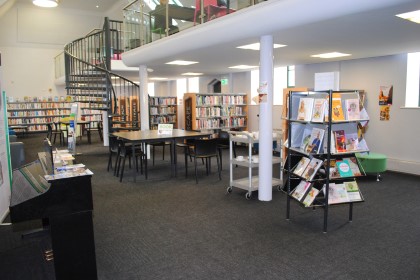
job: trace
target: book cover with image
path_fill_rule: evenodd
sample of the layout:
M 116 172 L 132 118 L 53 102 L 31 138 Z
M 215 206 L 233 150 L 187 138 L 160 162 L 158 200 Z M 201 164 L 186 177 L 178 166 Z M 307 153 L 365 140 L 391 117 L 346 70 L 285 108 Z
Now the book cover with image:
M 321 166 L 323 164 L 323 160 L 318 159 L 316 158 L 312 158 L 310 161 L 310 162 L 301 176 L 306 179 L 304 180 L 310 181 L 314 178 L 318 170 Z
M 358 162 L 356 157 L 350 157 L 346 158 L 343 158 L 343 160 L 346 160 L 349 164 L 351 170 L 354 176 L 360 176 L 362 175 L 360 171 Z
M 314 100 L 314 105 L 312 113 L 312 122 L 323 122 L 324 118 L 326 101 L 324 98 L 318 98 Z
M 302 180 L 295 189 L 291 192 L 291 196 L 296 199 L 296 200 L 301 201 L 309 189 L 309 188 L 311 185 L 311 183 L 306 181 Z
M 314 127 L 311 132 L 311 137 L 310 137 L 308 146 L 306 148 L 305 152 L 310 153 L 319 153 L 320 151 L 321 146 L 325 131 L 325 130 L 318 128 L 316 128 Z
M 332 100 L 332 113 L 331 111 L 332 117 L 332 121 L 344 121 L 345 119 L 343 112 L 341 97 L 341 94 L 337 93 L 333 93 Z
M 303 129 L 302 142 L 300 146 L 300 150 L 307 152 L 306 151 L 306 150 L 310 142 L 311 135 L 312 131 L 312 128 L 310 127 L 305 127 L 304 131 Z
M 300 98 L 299 103 L 297 118 L 297 120 L 307 121 L 311 121 L 314 98 L 308 98 L 304 97 L 306 98 Z
M 341 177 L 353 177 L 354 175 L 350 167 L 348 160 L 343 160 L 341 161 L 337 161 L 336 163 L 337 169 Z
M 345 100 L 346 110 L 346 119 L 349 120 L 359 120 L 360 118 L 359 99 L 347 99 Z
M 348 202 L 350 201 L 348 195 L 346 188 L 344 184 L 330 183 L 329 185 L 329 189 L 328 204 L 332 204 Z
M 304 171 L 308 165 L 310 161 L 310 159 L 305 157 L 302 157 L 302 158 L 298 163 L 294 169 L 293 172 L 295 175 L 302 176 L 302 175 Z
M 363 200 L 360 193 L 357 182 L 355 181 L 351 181 L 353 182 L 344 182 L 345 188 L 346 188 L 349 200 L 350 201 L 363 201 Z
M 306 207 L 308 207 L 312 205 L 312 204 L 319 192 L 319 190 L 313 187 L 311 187 L 306 196 L 302 202 Z
M 346 152 L 346 139 L 344 130 L 339 130 L 333 132 L 335 140 L 335 148 L 337 153 L 344 152 Z

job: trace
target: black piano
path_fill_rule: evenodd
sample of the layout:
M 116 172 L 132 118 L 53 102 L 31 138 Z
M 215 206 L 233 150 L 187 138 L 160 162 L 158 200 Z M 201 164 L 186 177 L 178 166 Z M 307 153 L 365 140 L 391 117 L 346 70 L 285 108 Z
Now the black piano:
M 54 265 L 56 279 L 97 279 L 97 274 L 92 216 L 93 206 L 91 183 L 91 176 L 88 175 L 44 181 L 37 173 L 43 173 L 40 163 L 37 161 L 14 171 L 10 214 L 11 222 L 16 223 L 29 220 L 40 219 L 47 222 L 52 244 L 52 257 Z M 32 173 L 32 183 L 29 177 Z

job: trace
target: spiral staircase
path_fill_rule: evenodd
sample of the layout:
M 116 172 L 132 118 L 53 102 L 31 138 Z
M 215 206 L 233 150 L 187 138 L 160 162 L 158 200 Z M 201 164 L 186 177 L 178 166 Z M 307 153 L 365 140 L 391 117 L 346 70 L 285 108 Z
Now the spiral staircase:
M 75 102 L 86 103 L 84 107 L 94 110 L 101 110 L 107 112 L 108 124 L 108 132 L 112 132 L 116 130 L 134 130 L 140 128 L 139 108 L 138 104 L 140 91 L 139 85 L 128 79 L 116 73 L 112 72 L 111 65 L 111 59 L 120 59 L 121 56 L 123 43 L 122 29 L 123 23 L 120 21 L 115 21 L 105 18 L 104 24 L 102 30 L 95 30 L 91 32 L 84 37 L 73 41 L 65 46 L 64 52 L 65 66 L 65 80 L 67 93 Z

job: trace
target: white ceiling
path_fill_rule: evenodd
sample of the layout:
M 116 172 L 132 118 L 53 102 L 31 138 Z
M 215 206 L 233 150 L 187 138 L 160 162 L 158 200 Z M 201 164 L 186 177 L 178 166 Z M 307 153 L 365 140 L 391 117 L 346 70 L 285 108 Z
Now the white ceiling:
M 146 65 L 154 70 L 148 77 L 158 77 L 179 78 L 182 72 L 200 72 L 210 75 L 224 74 L 235 71 L 227 67 L 242 64 L 259 66 L 259 52 L 255 51 L 235 49 L 240 45 L 258 42 L 262 35 L 272 35 L 275 43 L 284 44 L 288 47 L 276 49 L 274 53 L 274 66 L 296 65 L 325 62 L 330 60 L 311 58 L 312 54 L 336 51 L 353 54 L 343 59 L 355 59 L 420 51 L 420 25 L 397 18 L 397 14 L 420 9 L 420 0 L 349 0 L 345 1 L 329 0 L 269 0 L 253 7 L 244 9 L 201 25 L 191 28 L 123 54 L 123 62 L 129 66 Z M 97 11 L 105 14 L 120 5 L 122 1 L 110 0 L 60 0 L 60 8 L 75 9 L 87 11 Z M 198 64 L 183 67 L 166 65 L 165 63 L 176 59 L 198 61 Z M 19 2 L 32 0 L 18 0 Z
M 309 1 L 305 0 L 271 0 L 250 8 L 244 9 L 213 21 L 184 31 L 123 54 L 123 62 L 129 66 L 145 65 L 155 70 L 149 77 L 159 76 L 174 78 L 185 72 L 201 72 L 207 74 L 225 74 L 233 71 L 227 67 L 242 64 L 259 66 L 259 52 L 255 51 L 235 49 L 240 45 L 258 42 L 262 35 L 273 35 L 274 43 L 284 44 L 288 47 L 276 49 L 274 53 L 274 66 L 296 65 L 325 62 L 330 60 L 311 58 L 312 54 L 336 51 L 353 54 L 343 59 L 354 59 L 420 51 L 420 25 L 397 18 L 396 14 L 420 9 L 420 0 L 354 0 L 348 1 L 326 0 Z M 198 61 L 200 63 L 183 67 L 166 65 L 164 63 L 175 59 Z

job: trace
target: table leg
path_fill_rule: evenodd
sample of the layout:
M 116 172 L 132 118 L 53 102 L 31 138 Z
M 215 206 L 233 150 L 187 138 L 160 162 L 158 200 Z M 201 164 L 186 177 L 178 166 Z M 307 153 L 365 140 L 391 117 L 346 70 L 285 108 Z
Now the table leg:
M 177 177 L 177 159 L 176 144 L 176 140 L 174 139 L 172 139 L 172 144 L 171 142 L 172 147 L 173 159 L 172 158 L 173 163 L 174 173 L 175 173 L 175 177 Z
M 133 177 L 135 183 L 136 181 L 136 163 L 135 150 L 135 146 L 133 142 L 132 145 L 132 161 Z

